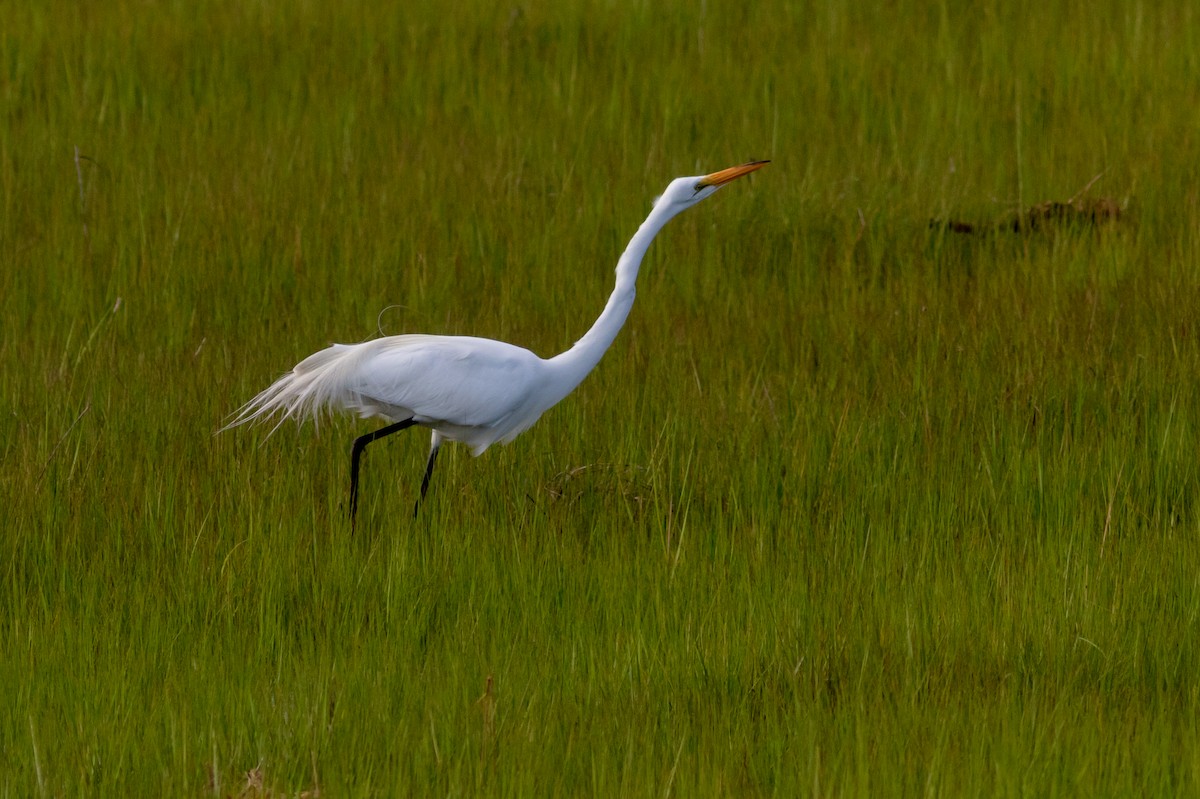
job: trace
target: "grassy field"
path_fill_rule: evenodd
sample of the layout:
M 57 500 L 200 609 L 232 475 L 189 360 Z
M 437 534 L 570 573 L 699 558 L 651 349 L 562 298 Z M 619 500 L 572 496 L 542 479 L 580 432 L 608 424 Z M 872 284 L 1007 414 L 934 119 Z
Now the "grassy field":
M 1049 0 L 1008 3 L 463 3 L 453 16 L 439 3 L 51 3 L 0 3 L 0 589 L 0 794 L 7 796 L 1172 796 L 1200 794 L 1200 282 L 1196 273 L 1200 224 L 1200 9 L 1186 3 Z M 570 346 L 602 308 L 622 246 L 671 177 L 713 171 L 754 157 L 774 163 L 671 223 L 648 254 L 631 320 L 595 373 L 525 436 L 478 459 L 448 446 L 419 519 L 409 518 L 429 442 L 425 432 L 398 435 L 368 452 L 357 534 L 345 520 L 349 443 L 374 424 L 340 417 L 319 427 L 216 431 L 233 410 L 304 356 L 330 343 L 404 332 L 471 334 L 513 341 L 546 356 Z M 1073 201 L 1061 218 L 1037 217 L 1039 203 Z M 1083 211 L 1105 203 L 1117 217 L 1095 225 Z

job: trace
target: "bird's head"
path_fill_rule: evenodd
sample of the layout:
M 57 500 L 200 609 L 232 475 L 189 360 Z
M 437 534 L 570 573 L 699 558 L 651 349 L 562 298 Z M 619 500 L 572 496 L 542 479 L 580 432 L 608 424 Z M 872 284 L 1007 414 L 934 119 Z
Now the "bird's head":
M 677 178 L 671 182 L 663 193 L 654 200 L 655 209 L 670 209 L 672 213 L 677 213 L 693 205 L 710 196 L 720 188 L 733 180 L 756 170 L 770 162 L 761 160 L 732 167 L 707 175 Z

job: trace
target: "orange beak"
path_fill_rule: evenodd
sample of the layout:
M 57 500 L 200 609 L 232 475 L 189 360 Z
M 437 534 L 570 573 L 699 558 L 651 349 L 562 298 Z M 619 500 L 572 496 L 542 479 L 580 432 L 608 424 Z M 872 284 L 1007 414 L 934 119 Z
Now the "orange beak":
M 701 179 L 697 185 L 697 189 L 710 186 L 719 187 L 733 180 L 756 170 L 769 163 L 768 159 L 749 162 L 745 164 L 728 168 L 708 175 Z

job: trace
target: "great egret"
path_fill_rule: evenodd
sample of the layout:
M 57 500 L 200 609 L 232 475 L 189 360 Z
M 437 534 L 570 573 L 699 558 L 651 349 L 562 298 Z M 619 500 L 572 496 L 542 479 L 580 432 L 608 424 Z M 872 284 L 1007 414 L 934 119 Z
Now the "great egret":
M 353 528 L 357 502 L 360 459 L 367 444 L 414 425 L 432 429 L 432 443 L 414 514 L 425 496 L 439 449 L 444 439 L 468 444 L 476 457 L 497 441 L 507 444 L 578 386 L 614 341 L 635 300 L 635 283 L 641 262 L 654 237 L 671 218 L 715 193 L 720 187 L 765 165 L 768 161 L 754 161 L 706 175 L 676 178 L 669 184 L 627 246 L 616 265 L 616 285 L 604 309 L 589 331 L 565 352 L 545 360 L 526 349 L 496 340 L 462 336 L 397 335 L 349 345 L 335 344 L 308 357 L 242 407 L 224 429 L 281 414 L 277 427 L 286 419 L 318 418 L 323 410 L 357 412 L 362 418 L 381 417 L 391 424 L 356 439 L 352 447 L 349 513 Z

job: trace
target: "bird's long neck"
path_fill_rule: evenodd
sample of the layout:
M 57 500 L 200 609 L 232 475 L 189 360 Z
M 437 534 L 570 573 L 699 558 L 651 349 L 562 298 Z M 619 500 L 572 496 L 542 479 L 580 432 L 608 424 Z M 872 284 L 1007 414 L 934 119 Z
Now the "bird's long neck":
M 627 245 L 616 266 L 616 284 L 603 311 L 590 329 L 568 350 L 552 358 L 547 362 L 553 371 L 555 404 L 569 394 L 595 367 L 615 339 L 627 318 L 634 302 L 636 291 L 635 284 L 643 258 L 656 235 L 677 212 L 664 202 L 654 208 Z

